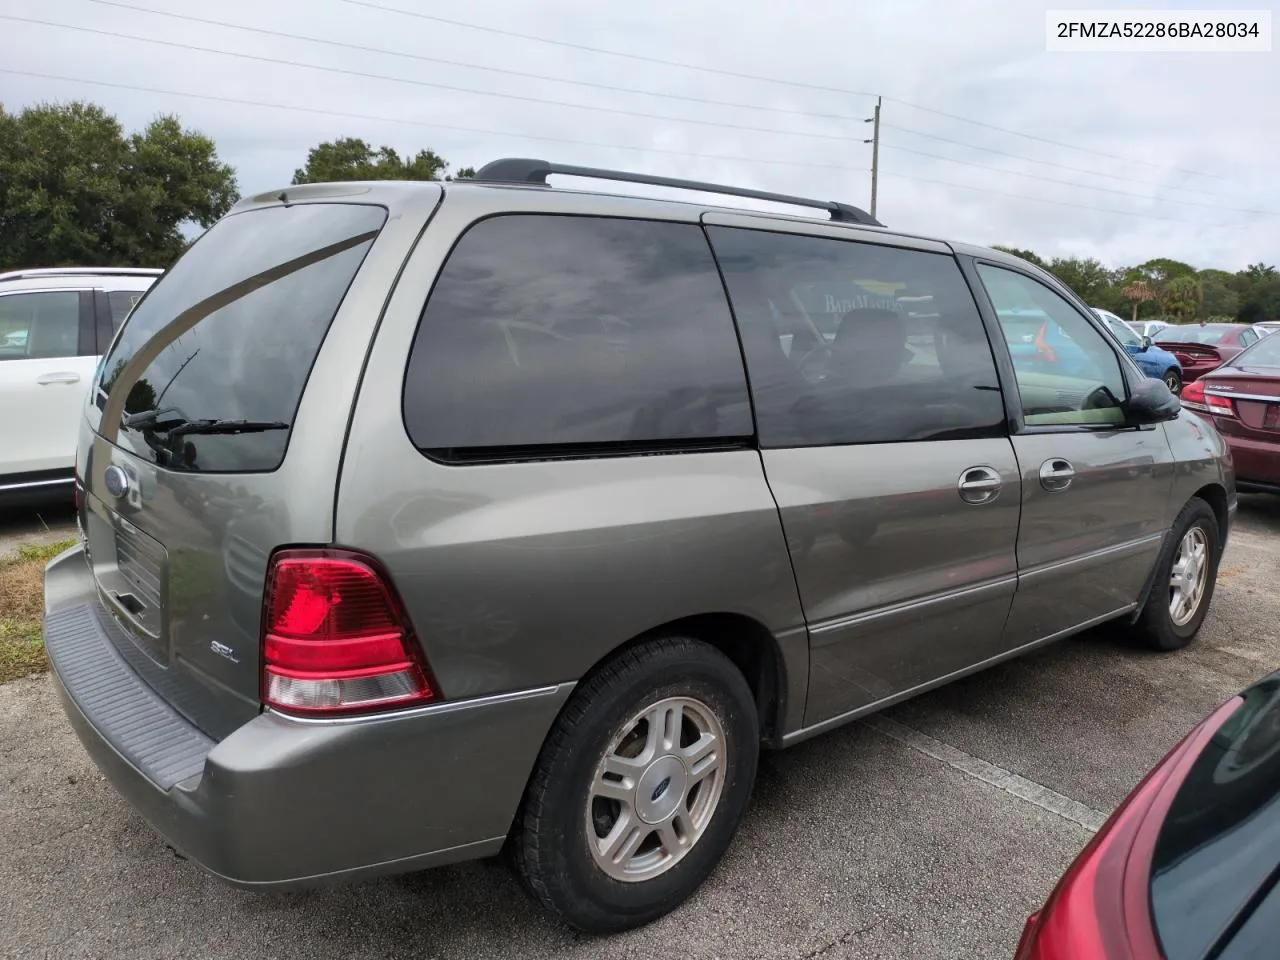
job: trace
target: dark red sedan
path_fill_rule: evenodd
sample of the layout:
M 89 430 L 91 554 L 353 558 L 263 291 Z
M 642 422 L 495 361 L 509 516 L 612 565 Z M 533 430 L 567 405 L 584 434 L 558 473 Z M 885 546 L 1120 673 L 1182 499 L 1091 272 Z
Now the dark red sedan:
M 1041 911 L 1029 918 L 1015 960 L 1271 960 L 1280 955 L 1280 673 L 1267 677 L 1221 707 L 1186 736 L 1120 806 L 1062 878 Z
M 1180 397 L 1183 406 L 1210 417 L 1231 449 L 1238 489 L 1242 491 L 1280 493 L 1280 336 L 1266 336 L 1222 366 L 1185 387 Z
M 1153 341 L 1177 357 L 1183 368 L 1183 383 L 1190 383 L 1209 371 L 1232 359 L 1243 350 L 1260 340 L 1261 336 L 1250 324 L 1236 323 L 1203 323 L 1166 326 L 1153 335 Z

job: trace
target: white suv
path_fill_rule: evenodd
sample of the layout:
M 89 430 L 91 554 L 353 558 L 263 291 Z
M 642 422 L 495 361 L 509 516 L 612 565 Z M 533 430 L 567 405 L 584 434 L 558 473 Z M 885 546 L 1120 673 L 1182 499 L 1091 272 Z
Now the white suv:
M 0 274 L 0 500 L 54 490 L 72 483 L 78 423 L 99 360 L 130 309 L 163 271 L 155 268 L 83 268 L 32 269 Z

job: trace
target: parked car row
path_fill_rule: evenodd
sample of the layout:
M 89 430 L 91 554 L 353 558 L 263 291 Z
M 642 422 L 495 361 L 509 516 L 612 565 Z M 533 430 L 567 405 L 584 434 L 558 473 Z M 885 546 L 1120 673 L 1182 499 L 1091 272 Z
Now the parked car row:
M 1132 356 L 1147 376 L 1163 380 L 1170 391 L 1177 395 L 1181 390 L 1185 379 L 1183 367 L 1179 358 L 1168 351 L 1154 345 L 1151 335 L 1135 333 L 1132 327 L 1113 313 L 1094 307 L 1094 311 L 1103 321 L 1111 332 Z
M 111 268 L 50 268 L 0 273 L 0 409 L 6 412 L 0 419 L 0 502 L 63 488 L 70 497 L 78 430 L 98 362 L 125 317 L 162 271 L 151 269 Z
M 1234 355 L 1228 362 L 1207 373 L 1184 390 L 1181 399 L 1183 406 L 1208 416 L 1231 449 L 1238 489 L 1255 492 L 1280 493 L 1280 337 L 1266 336 Z
M 1255 331 L 1252 325 L 1239 323 L 1173 324 L 1157 332 L 1153 338 L 1154 342 L 1173 354 L 1182 366 L 1184 381 L 1189 383 L 1229 361 L 1242 351 L 1262 339 L 1262 335 Z

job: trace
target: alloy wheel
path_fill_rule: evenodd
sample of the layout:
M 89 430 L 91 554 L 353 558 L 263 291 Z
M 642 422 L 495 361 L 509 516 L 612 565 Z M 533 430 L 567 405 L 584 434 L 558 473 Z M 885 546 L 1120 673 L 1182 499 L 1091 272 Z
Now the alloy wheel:
M 1169 613 L 1174 625 L 1181 627 L 1191 621 L 1197 612 L 1204 593 L 1210 567 L 1207 535 L 1200 526 L 1192 526 L 1184 535 L 1175 554 L 1170 579 Z
M 592 779 L 585 809 L 588 844 L 597 866 L 612 879 L 625 882 L 644 882 L 665 873 L 686 856 L 705 831 L 716 810 L 724 785 L 727 743 L 722 724 L 709 707 L 694 698 L 676 697 L 660 700 L 637 712 L 614 737 Z

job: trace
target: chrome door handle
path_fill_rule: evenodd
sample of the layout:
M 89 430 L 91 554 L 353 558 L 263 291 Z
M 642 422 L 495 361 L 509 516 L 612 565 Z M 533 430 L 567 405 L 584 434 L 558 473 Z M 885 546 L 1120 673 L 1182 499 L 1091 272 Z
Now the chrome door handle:
M 1041 485 L 1046 490 L 1052 492 L 1059 492 L 1067 489 L 1073 481 L 1076 475 L 1075 470 L 1070 462 L 1060 458 L 1055 458 L 1045 461 L 1042 465 L 1039 472 Z
M 50 373 L 39 376 L 36 381 L 39 385 L 62 384 L 71 384 L 78 383 L 80 379 L 79 373 L 71 372 L 58 372 L 56 373 Z
M 976 466 L 965 470 L 961 475 L 958 482 L 958 491 L 962 500 L 975 505 L 989 503 L 997 498 L 1004 483 L 997 471 L 987 466 Z

